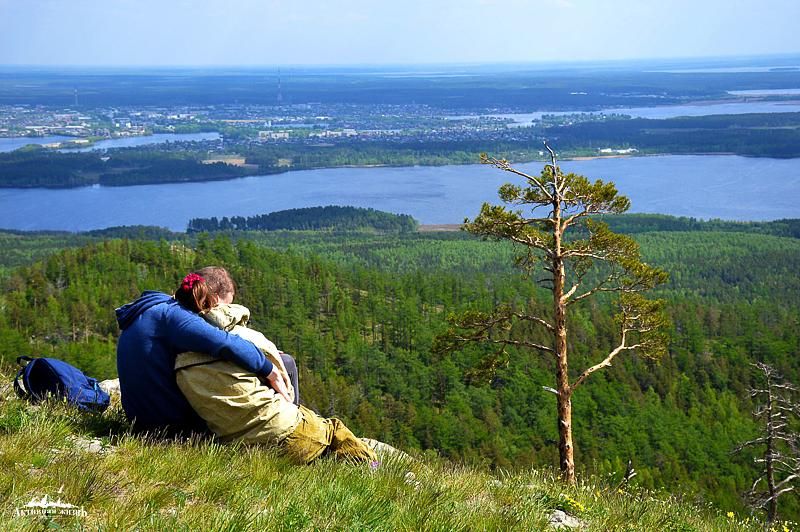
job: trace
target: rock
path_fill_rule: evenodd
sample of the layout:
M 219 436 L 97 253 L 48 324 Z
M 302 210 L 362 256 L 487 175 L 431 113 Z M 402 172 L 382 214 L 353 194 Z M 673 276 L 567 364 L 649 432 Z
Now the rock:
M 120 386 L 119 379 L 110 379 L 99 382 L 98 385 L 101 389 L 110 395 L 113 393 L 120 393 Z
M 96 454 L 102 453 L 104 450 L 101 440 L 94 438 L 89 440 L 78 437 L 74 441 L 74 447 L 85 452 Z
M 98 387 L 108 394 L 110 397 L 110 406 L 109 411 L 117 407 L 121 404 L 121 393 L 119 379 L 108 379 L 110 380 L 105 380 L 98 383 Z
M 549 524 L 552 528 L 559 529 L 568 528 L 566 529 L 582 528 L 587 527 L 586 522 L 573 516 L 571 516 L 560 510 L 554 510 L 549 519 Z
M 119 379 L 108 379 L 98 383 L 98 386 L 110 396 L 114 399 L 118 399 L 121 393 Z

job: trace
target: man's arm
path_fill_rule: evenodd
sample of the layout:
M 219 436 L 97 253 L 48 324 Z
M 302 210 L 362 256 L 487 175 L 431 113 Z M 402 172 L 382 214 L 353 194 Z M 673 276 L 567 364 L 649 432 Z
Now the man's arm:
M 273 365 L 254 344 L 235 335 L 227 333 L 208 323 L 200 316 L 180 307 L 174 307 L 169 310 L 166 333 L 171 343 L 179 352 L 192 351 L 204 353 L 233 362 L 246 370 L 257 374 L 268 375 L 273 372 Z

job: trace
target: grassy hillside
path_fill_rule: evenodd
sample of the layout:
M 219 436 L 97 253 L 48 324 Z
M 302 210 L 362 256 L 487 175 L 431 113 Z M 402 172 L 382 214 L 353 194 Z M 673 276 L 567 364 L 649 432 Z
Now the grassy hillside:
M 59 402 L 35 407 L 11 397 L 7 387 L 0 397 L 0 526 L 6 531 L 56 528 L 130 530 L 440 530 L 544 530 L 553 511 L 559 509 L 583 520 L 587 530 L 742 531 L 762 529 L 755 520 L 691 502 L 691 498 L 618 486 L 597 478 L 585 478 L 575 487 L 565 487 L 549 473 L 537 470 L 489 473 L 483 468 L 459 465 L 428 456 L 410 465 L 385 460 L 377 470 L 323 459 L 311 466 L 294 466 L 274 450 L 221 445 L 210 440 L 164 441 L 129 435 L 117 409 L 100 416 L 83 415 Z M 13 511 L 44 495 L 81 508 L 87 513 L 81 517 L 45 517 L 15 516 Z M 417 472 L 413 481 L 406 476 L 409 469 Z

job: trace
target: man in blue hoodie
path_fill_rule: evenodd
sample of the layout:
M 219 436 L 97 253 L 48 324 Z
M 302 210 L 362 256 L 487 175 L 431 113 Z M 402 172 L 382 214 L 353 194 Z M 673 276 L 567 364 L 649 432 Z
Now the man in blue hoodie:
M 117 348 L 117 362 L 123 410 L 137 431 L 166 431 L 172 434 L 207 431 L 205 423 L 193 410 L 178 388 L 173 370 L 177 354 L 189 351 L 206 353 L 235 363 L 248 371 L 264 376 L 277 391 L 285 390 L 282 379 L 271 363 L 254 344 L 211 325 L 196 313 L 184 307 L 167 294 L 146 290 L 138 299 L 117 309 L 116 314 L 121 333 Z

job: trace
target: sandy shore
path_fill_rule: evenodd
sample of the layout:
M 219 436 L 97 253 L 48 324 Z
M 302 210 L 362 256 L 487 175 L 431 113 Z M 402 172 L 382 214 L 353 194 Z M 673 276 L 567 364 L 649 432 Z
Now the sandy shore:
M 599 159 L 608 159 L 627 158 L 632 157 L 635 155 L 621 154 L 615 155 L 609 155 L 587 156 L 580 156 L 563 159 L 561 160 L 570 161 L 583 161 Z
M 462 224 L 431 224 L 429 225 L 418 225 L 418 232 L 453 232 L 461 230 Z

